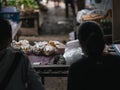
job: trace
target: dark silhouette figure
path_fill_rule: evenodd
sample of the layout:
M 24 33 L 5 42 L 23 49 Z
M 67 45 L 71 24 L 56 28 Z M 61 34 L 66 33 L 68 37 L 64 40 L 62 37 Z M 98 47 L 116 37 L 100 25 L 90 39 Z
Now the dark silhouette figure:
M 110 89 L 115 90 L 119 90 L 120 88 L 120 72 L 119 74 L 120 66 L 120 57 L 118 56 L 105 53 L 104 52 L 105 44 L 104 42 L 102 29 L 99 24 L 95 23 L 97 22 L 88 21 L 81 24 L 79 28 L 78 38 L 80 42 L 80 44 L 84 53 L 83 58 L 72 64 L 69 69 L 68 82 L 67 90 L 108 90 Z
M 65 11 L 67 19 L 69 16 L 69 4 L 70 4 L 72 11 L 74 17 L 76 17 L 75 2 L 74 0 L 65 0 Z
M 55 8 L 61 7 L 60 6 L 60 2 L 62 1 L 58 0 L 54 0 L 54 4 Z
M 60 6 L 60 4 L 61 0 L 53 0 L 55 8 L 61 7 Z M 49 1 L 49 0 L 47 0 L 46 3 L 47 5 Z
M 10 25 L 9 21 L 2 19 L 0 19 L 0 90 L 44 90 L 44 88 L 42 84 L 41 85 L 41 80 L 40 78 L 32 67 L 27 56 L 23 52 L 19 50 L 15 50 L 11 47 L 12 37 L 12 32 L 11 23 Z

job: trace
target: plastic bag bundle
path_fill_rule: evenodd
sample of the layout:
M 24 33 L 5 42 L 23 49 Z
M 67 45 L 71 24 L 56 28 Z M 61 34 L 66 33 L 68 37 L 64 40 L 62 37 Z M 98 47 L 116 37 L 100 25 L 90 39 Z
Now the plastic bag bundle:
M 66 64 L 70 64 L 69 65 L 80 59 L 82 56 L 83 55 L 82 50 L 80 47 L 79 42 L 78 40 L 75 40 L 67 42 L 67 45 L 65 46 L 67 46 L 65 50 L 65 52 L 63 56 L 65 58 L 66 62 Z

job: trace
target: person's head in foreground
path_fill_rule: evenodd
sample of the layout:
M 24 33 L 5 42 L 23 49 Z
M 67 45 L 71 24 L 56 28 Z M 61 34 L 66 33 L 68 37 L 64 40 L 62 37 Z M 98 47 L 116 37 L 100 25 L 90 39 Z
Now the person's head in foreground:
M 4 19 L 0 18 L 0 50 L 1 50 L 9 46 L 12 40 L 12 28 L 9 22 L 10 21 L 8 21 Z
M 91 55 L 89 56 L 94 55 L 101 55 L 105 47 L 105 44 L 103 36 L 103 32 L 101 26 L 97 23 L 93 21 L 88 21 L 83 23 L 82 23 L 79 28 L 78 37 L 79 41 L 84 53 L 88 55 L 88 56 Z

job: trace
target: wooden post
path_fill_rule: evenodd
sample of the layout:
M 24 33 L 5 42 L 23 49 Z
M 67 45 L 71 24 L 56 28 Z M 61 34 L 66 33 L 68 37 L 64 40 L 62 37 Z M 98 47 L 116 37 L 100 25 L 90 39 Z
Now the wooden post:
M 78 10 L 77 11 L 84 9 L 85 7 L 85 0 L 77 0 L 76 2 L 77 8 Z
M 112 34 L 114 35 L 112 35 L 113 37 L 112 39 L 114 44 L 114 42 L 119 43 L 120 43 L 120 9 L 119 11 L 120 7 L 120 0 L 112 0 L 113 4 L 113 30 Z

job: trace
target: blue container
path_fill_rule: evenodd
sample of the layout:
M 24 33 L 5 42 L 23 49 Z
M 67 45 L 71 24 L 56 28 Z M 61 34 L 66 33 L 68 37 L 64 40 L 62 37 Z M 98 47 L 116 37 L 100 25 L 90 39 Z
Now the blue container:
M 20 18 L 20 12 L 0 12 L 0 18 L 2 18 L 6 19 L 11 20 L 18 23 Z

